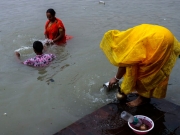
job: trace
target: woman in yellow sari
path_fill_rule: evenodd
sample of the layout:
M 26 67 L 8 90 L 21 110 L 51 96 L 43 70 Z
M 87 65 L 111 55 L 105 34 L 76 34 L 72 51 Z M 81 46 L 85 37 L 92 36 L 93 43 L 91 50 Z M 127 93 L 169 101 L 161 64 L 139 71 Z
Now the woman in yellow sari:
M 123 77 L 123 81 L 121 85 L 121 92 L 127 95 L 135 91 L 139 94 L 138 98 L 132 101 L 127 103 L 128 105 L 133 107 L 140 105 L 145 102 L 150 98 L 163 98 L 166 96 L 166 92 L 170 73 L 175 63 L 177 58 L 180 53 L 180 44 L 171 32 L 166 28 L 161 26 L 148 24 L 142 24 L 124 31 L 115 30 L 111 30 L 105 33 L 103 38 L 100 44 L 100 47 L 103 51 L 109 60 L 112 64 L 118 67 L 117 74 L 109 82 L 109 87 L 116 83 Z

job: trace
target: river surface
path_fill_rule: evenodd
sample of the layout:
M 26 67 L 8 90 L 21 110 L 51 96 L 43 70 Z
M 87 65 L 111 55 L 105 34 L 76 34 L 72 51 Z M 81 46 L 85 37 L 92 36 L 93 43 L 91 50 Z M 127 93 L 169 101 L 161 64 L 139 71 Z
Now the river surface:
M 124 30 L 139 24 L 146 23 L 158 24 L 169 28 L 180 41 L 180 4 L 179 0 L 119 0 L 105 0 L 105 4 L 99 4 L 99 0 L 53 0 L 49 1 L 41 0 L 0 0 L 1 9 L 0 16 L 0 95 L 0 135 L 49 135 L 55 133 L 81 118 L 115 99 L 115 92 L 108 93 L 101 89 L 103 84 L 116 74 L 117 68 L 111 65 L 99 47 L 99 44 L 103 35 L 107 30 L 114 29 Z M 56 54 L 57 58 L 47 68 L 33 68 L 18 63 L 14 56 L 14 50 L 24 47 L 31 47 L 34 40 L 44 40 L 44 25 L 47 19 L 45 13 L 48 8 L 53 8 L 56 12 L 56 17 L 60 18 L 64 23 L 68 35 L 72 35 L 74 38 L 68 41 L 66 47 L 50 47 L 48 51 Z M 179 72 L 180 61 L 178 59 L 170 78 L 167 95 L 166 99 L 176 104 L 180 105 L 180 85 Z M 22 60 L 36 55 L 31 52 L 24 52 Z

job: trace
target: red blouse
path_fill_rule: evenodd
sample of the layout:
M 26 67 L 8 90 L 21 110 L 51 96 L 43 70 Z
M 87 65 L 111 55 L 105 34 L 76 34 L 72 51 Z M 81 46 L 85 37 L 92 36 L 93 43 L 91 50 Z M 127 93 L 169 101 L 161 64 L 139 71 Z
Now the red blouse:
M 58 45 L 65 44 L 66 43 L 65 28 L 61 20 L 57 18 L 56 19 L 54 23 L 53 23 L 49 26 L 50 21 L 48 20 L 45 25 L 45 30 L 44 34 L 47 35 L 48 40 L 49 39 L 55 40 L 54 39 L 59 36 L 59 30 L 60 28 L 63 29 L 63 37 L 54 43 Z

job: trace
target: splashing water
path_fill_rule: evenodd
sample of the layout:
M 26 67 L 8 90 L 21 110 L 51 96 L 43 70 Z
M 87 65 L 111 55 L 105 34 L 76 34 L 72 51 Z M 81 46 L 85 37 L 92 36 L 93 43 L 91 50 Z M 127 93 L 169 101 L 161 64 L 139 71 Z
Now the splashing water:
M 14 52 L 18 52 L 21 56 L 28 56 L 33 54 L 34 52 L 33 51 L 33 47 L 22 46 L 22 47 L 14 51 Z

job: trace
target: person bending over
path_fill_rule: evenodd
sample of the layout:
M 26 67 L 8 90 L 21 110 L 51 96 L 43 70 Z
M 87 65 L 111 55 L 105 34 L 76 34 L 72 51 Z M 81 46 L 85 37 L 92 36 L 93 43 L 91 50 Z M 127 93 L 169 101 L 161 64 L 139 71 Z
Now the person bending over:
M 146 102 L 151 98 L 165 98 L 168 82 L 170 75 L 172 69 L 180 53 L 180 43 L 168 29 L 162 26 L 149 24 L 142 24 L 129 29 L 123 31 L 115 30 L 111 30 L 105 33 L 103 38 L 100 44 L 100 47 L 103 51 L 111 63 L 119 68 L 115 76 L 109 82 L 109 87 L 111 87 L 116 83 L 123 77 L 123 81 L 121 85 L 121 92 L 126 95 L 136 91 L 139 96 L 134 100 L 127 103 L 127 105 L 134 107 L 134 106 L 138 106 Z

